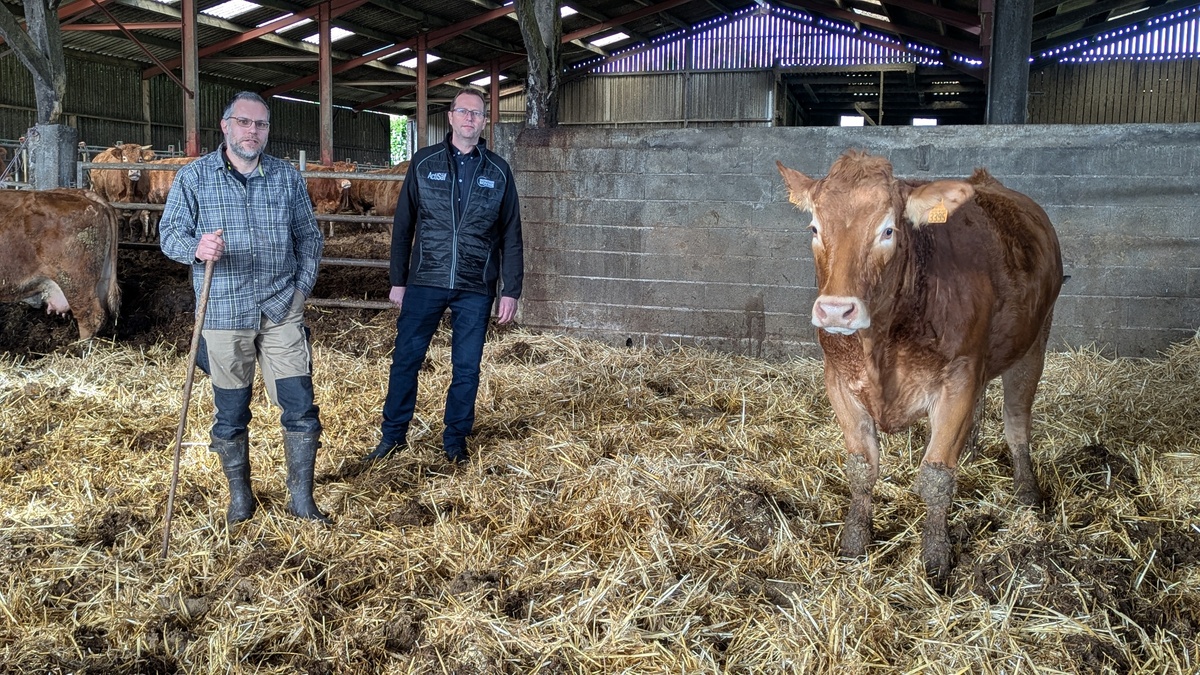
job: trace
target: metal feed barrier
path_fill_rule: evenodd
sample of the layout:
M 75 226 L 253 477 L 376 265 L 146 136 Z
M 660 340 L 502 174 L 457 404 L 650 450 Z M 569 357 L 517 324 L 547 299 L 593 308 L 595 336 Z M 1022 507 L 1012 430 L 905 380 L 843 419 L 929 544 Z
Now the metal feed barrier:
M 125 170 L 134 169 L 156 171 L 177 171 L 180 167 L 176 165 L 157 166 L 151 163 L 120 164 L 112 163 L 77 162 L 77 185 L 85 185 L 85 171 L 91 169 L 106 169 Z M 383 310 L 395 307 L 389 302 L 385 301 L 309 298 L 306 304 L 322 307 Z M 352 172 L 301 171 L 302 177 L 387 181 L 403 181 L 404 175 L 380 175 Z M 336 223 L 382 224 L 390 227 L 394 218 L 387 216 L 372 216 L 349 214 L 316 214 L 316 219 L 321 222 Z M 322 265 L 378 268 L 387 269 L 391 262 L 384 260 L 341 258 L 326 257 L 321 260 Z M 110 205 L 119 210 L 138 211 L 162 211 L 165 205 L 133 202 L 111 202 Z M 158 243 L 120 242 L 118 247 L 135 250 L 159 250 Z

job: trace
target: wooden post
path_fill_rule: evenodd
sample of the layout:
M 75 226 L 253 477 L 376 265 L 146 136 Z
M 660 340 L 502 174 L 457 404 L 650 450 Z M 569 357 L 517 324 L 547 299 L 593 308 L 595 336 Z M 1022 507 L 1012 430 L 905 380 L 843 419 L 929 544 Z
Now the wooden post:
M 331 8 L 328 0 L 320 4 L 319 19 L 319 121 L 320 162 L 328 167 L 333 165 L 333 132 L 332 91 L 333 81 L 331 51 Z
M 200 155 L 199 123 L 198 116 L 199 81 L 197 35 L 197 0 L 181 0 L 182 22 L 182 42 L 183 93 L 184 130 L 186 141 L 186 154 L 192 158 Z

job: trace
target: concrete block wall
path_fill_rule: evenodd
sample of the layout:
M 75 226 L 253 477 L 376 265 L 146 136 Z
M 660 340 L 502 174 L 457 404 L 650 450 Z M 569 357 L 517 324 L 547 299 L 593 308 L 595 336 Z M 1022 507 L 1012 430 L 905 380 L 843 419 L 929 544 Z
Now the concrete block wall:
M 602 339 L 617 344 L 687 344 L 771 358 L 819 354 L 808 318 L 815 291 L 807 217 L 789 204 L 775 161 L 820 177 L 842 152 L 853 147 L 890 158 L 897 176 L 921 179 L 965 176 L 983 166 L 1006 185 L 1030 195 L 1046 210 L 1059 232 L 1068 280 L 1056 309 L 1052 347 L 1095 345 L 1112 356 L 1153 356 L 1173 343 L 1193 338 L 1200 323 L 1200 125 L 1045 126 L 828 128 L 722 128 L 659 130 L 566 128 L 546 131 L 498 128 L 495 145 L 512 163 L 521 197 L 526 249 L 526 283 L 519 316 L 523 325 Z

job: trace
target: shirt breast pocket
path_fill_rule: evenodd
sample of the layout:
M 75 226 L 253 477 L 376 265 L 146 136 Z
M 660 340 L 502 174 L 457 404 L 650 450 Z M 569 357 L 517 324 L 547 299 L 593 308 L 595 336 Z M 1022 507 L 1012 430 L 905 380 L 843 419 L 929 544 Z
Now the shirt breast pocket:
M 473 210 L 477 210 L 480 214 L 490 221 L 498 216 L 504 192 L 503 183 L 480 178 L 478 184 L 473 186 L 472 197 Z
M 256 245 L 280 248 L 288 241 L 292 216 L 289 204 L 282 200 L 272 200 L 251 209 L 252 222 L 249 223 Z

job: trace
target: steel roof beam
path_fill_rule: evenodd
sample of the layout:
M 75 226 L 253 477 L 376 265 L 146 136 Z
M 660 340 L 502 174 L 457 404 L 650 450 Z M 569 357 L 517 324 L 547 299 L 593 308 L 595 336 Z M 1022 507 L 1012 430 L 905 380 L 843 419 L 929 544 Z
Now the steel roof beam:
M 690 25 L 682 20 L 672 15 L 664 9 L 650 13 L 654 14 L 661 13 L 664 19 L 668 22 L 676 26 L 676 29 L 685 29 L 690 28 Z M 632 0 L 637 4 L 642 6 L 647 9 L 651 9 L 655 5 L 651 5 L 647 0 Z
M 407 96 L 416 93 L 417 87 L 410 87 L 360 104 L 354 107 L 354 112 L 358 113 Z M 489 68 L 489 63 L 482 63 L 475 66 L 462 69 L 429 81 L 427 87 L 429 89 L 475 73 L 484 71 Z M 496 68 L 497 72 L 521 60 L 524 55 L 510 55 L 497 61 Z
M 561 38 L 562 43 L 573 41 L 603 31 L 610 27 L 663 11 L 668 8 L 684 4 L 694 0 L 665 0 L 655 5 L 634 11 L 588 28 L 575 31 Z M 430 82 L 429 87 L 431 88 L 485 69 L 488 64 L 483 63 L 441 77 Z M 387 96 L 360 104 L 353 109 L 357 112 L 369 109 L 398 99 L 411 94 L 413 90 L 401 90 Z M 521 59 L 523 55 L 512 55 L 500 61 L 500 68 L 505 68 Z
M 385 43 L 392 43 L 396 37 L 385 32 L 343 19 L 334 21 L 332 25 L 362 36 L 378 40 Z M 282 0 L 254 0 L 260 6 L 294 14 L 307 13 L 311 10 L 317 10 L 323 2 L 311 7 Z M 349 11 L 369 2 L 368 0 L 353 3 L 353 6 L 340 8 L 338 1 L 334 0 L 332 6 L 335 11 L 332 16 L 336 19 Z
M 1093 17 L 1130 7 L 1145 5 L 1145 0 L 1104 0 L 1094 4 L 1056 15 L 1050 18 L 1034 22 L 1032 29 L 1032 40 L 1042 39 L 1058 31 L 1068 28 L 1072 25 L 1082 23 Z
M 372 0 L 373 5 L 388 10 L 422 24 L 428 25 L 434 29 L 451 26 L 456 23 L 409 8 L 393 0 Z M 522 51 L 522 46 L 497 40 L 473 30 L 462 33 L 462 37 L 472 40 L 496 50 L 507 52 Z M 487 9 L 497 9 L 501 5 L 495 4 Z
M 1036 46 L 1036 52 L 1044 52 L 1090 38 L 1103 33 L 1113 32 L 1169 13 L 1181 7 L 1191 6 L 1195 0 L 1169 0 L 1153 8 L 1158 12 L 1154 14 L 1146 14 L 1142 13 L 1121 18 L 1115 21 L 1108 21 L 1098 24 L 1085 27 L 1067 34 L 1055 36 L 1052 41 Z M 1047 62 L 1043 60 L 1037 67 L 1044 67 Z M 1035 33 L 1038 25 L 1034 23 Z
M 829 18 L 835 18 L 842 21 L 867 24 L 879 30 L 897 35 L 910 37 L 944 49 L 975 58 L 981 58 L 980 45 L 960 40 L 948 38 L 928 31 L 883 21 L 834 8 L 812 0 L 790 0 L 776 3 L 783 7 L 793 7 Z
M 611 18 L 604 15 L 589 8 L 572 6 L 572 7 L 578 15 L 599 23 L 612 20 Z M 649 41 L 651 37 L 640 32 L 627 27 L 622 26 L 625 32 L 632 38 L 639 41 Z M 491 0 L 468 0 L 473 4 L 490 9 L 500 6 Z M 577 46 L 586 49 L 599 52 L 604 52 L 599 48 L 593 47 L 585 43 L 580 42 L 576 42 Z M 560 6 L 564 3 L 560 2 Z
M 71 24 L 59 26 L 61 31 L 122 31 L 122 28 L 130 30 L 177 30 L 182 28 L 182 22 L 161 22 L 155 23 L 151 22 L 149 23 L 109 24 L 96 24 L 92 23 L 84 24 Z
M 150 0 L 112 0 L 118 4 L 148 11 L 175 18 L 181 18 L 181 13 L 178 9 Z M 260 41 L 284 47 L 307 54 L 318 54 L 318 47 L 302 41 L 288 39 L 271 33 L 259 36 Z M 241 34 L 248 28 L 222 19 L 201 14 L 198 18 L 199 24 Z M 408 70 L 380 63 L 369 63 L 371 67 L 403 75 L 412 74 Z M 338 59 L 349 59 L 354 57 L 344 52 L 334 51 L 333 56 Z M 176 52 L 180 46 L 176 44 Z
M 362 56 L 351 58 L 332 69 L 334 74 L 342 73 L 366 64 L 416 47 L 419 39 L 423 37 L 426 41 L 426 47 L 430 48 L 449 40 L 477 26 L 515 11 L 514 7 L 509 6 L 495 9 L 462 22 L 425 33 L 420 36 Z M 283 93 L 316 81 L 317 76 L 309 75 L 271 88 L 261 93 L 264 97 Z
M 953 26 L 978 36 L 981 30 L 979 16 L 944 8 L 922 0 L 880 0 L 885 5 L 890 5 L 922 14 L 946 24 Z
M 658 3 L 585 28 L 577 30 L 563 36 L 562 42 L 569 42 L 587 37 L 641 18 L 655 14 L 662 13 L 671 8 L 692 2 L 694 0 L 664 0 Z
M 231 47 L 248 42 L 255 39 L 317 15 L 319 11 L 320 4 L 287 17 L 282 17 L 256 28 L 245 30 L 238 35 L 199 49 L 200 58 L 223 51 Z M 334 3 L 334 14 L 339 14 L 364 4 L 369 0 L 354 0 L 348 2 L 344 0 Z M 143 71 L 143 79 L 147 79 L 161 72 L 159 68 L 155 67 Z M 177 58 L 166 62 L 167 68 L 177 68 L 183 60 Z

